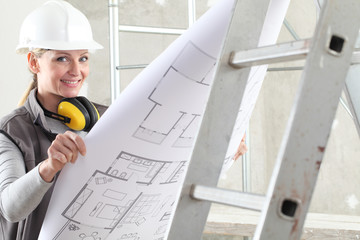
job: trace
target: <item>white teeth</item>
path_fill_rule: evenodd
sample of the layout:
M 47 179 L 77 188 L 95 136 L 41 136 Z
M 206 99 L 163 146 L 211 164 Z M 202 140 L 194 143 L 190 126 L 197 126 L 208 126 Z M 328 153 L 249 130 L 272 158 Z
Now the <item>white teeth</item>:
M 60 80 L 63 82 L 69 84 L 76 84 L 79 82 L 77 81 L 72 81 L 64 80 Z

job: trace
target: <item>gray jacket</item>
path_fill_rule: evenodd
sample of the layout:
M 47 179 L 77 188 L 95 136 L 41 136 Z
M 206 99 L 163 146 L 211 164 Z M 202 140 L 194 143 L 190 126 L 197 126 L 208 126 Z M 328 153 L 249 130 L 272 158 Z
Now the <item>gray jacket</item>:
M 19 149 L 21 151 L 27 172 L 28 172 L 36 166 L 42 161 L 47 158 L 47 150 L 57 135 L 51 132 L 47 125 L 45 115 L 36 98 L 36 88 L 30 94 L 24 106 L 14 110 L 14 111 L 0 120 L 0 132 L 7 136 Z M 37 240 L 53 189 L 54 184 L 46 193 L 37 208 L 25 219 L 17 223 L 9 223 L 4 217 L 0 215 L 0 239 L 2 240 L 3 236 L 5 236 L 4 240 Z M 95 104 L 100 114 L 100 115 L 106 110 L 105 106 Z

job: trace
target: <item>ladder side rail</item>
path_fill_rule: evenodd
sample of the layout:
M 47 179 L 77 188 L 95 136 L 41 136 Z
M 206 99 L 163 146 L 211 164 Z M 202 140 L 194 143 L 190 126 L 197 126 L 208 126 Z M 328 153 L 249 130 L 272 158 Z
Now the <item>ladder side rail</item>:
M 344 89 L 346 96 L 348 104 L 348 106 L 352 114 L 353 119 L 357 130 L 360 137 L 360 125 L 359 121 L 360 115 L 360 83 L 359 79 L 360 73 L 360 64 L 355 64 L 350 67 L 346 80 L 345 89 Z
M 241 101 L 250 72 L 250 68 L 236 70 L 229 66 L 228 62 L 231 51 L 242 48 L 244 49 L 255 48 L 258 43 L 255 39 L 259 39 L 267 10 L 270 0 L 242 0 L 240 1 L 235 1 L 235 6 L 226 41 L 217 70 L 201 125 L 188 168 L 174 215 L 168 237 L 169 240 L 200 239 L 202 235 L 206 222 L 211 203 L 207 201 L 202 201 L 196 200 L 191 197 L 191 189 L 193 184 L 205 185 L 216 188 L 230 139 L 239 109 Z M 240 34 L 245 32 L 248 34 Z M 249 19 L 252 19 L 251 24 Z M 242 21 L 246 19 L 249 21 Z
M 120 94 L 121 90 L 120 77 L 120 72 L 115 68 L 120 64 L 119 47 L 120 47 L 119 43 L 119 34 L 118 30 L 119 18 L 118 14 L 119 4 L 118 0 L 108 0 L 109 23 L 109 48 L 110 55 L 109 59 L 110 63 L 110 78 L 111 100 L 111 104 L 115 101 Z
M 310 203 L 312 194 L 314 189 L 335 114 L 350 64 L 356 38 L 359 30 L 360 16 L 360 2 L 356 0 L 329 0 L 323 9 L 321 17 L 318 23 L 302 77 L 298 94 L 287 126 L 269 187 L 265 203 L 260 220 L 255 233 L 254 239 L 268 240 L 273 239 L 279 240 L 300 239 L 305 219 Z

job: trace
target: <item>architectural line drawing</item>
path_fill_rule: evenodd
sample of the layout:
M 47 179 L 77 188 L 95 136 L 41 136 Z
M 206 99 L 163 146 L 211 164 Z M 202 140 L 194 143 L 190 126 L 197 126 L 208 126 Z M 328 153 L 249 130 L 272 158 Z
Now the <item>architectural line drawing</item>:
M 164 186 L 178 183 L 184 172 L 186 165 L 186 161 L 175 162 L 154 160 L 142 157 L 125 152 L 121 152 L 108 168 L 104 172 L 97 170 L 93 173 L 91 177 L 62 213 L 62 216 L 67 220 L 64 226 L 60 227 L 59 231 L 54 239 L 69 239 L 77 231 L 79 239 L 88 239 L 91 235 L 95 239 L 106 239 L 113 233 L 121 232 L 121 239 L 139 239 L 140 234 L 137 229 L 143 224 L 147 222 L 149 218 L 156 219 L 156 224 L 153 225 L 154 230 L 153 235 L 159 237 L 165 234 L 168 221 L 171 219 L 171 210 L 175 200 L 173 195 L 168 195 L 165 193 L 157 193 L 147 192 L 146 188 L 150 185 L 155 185 Z M 124 184 L 131 184 L 135 190 L 130 193 L 121 190 Z M 123 233 L 122 226 L 131 224 L 132 228 L 131 232 Z
M 193 146 L 194 139 L 198 129 L 203 111 L 205 102 L 208 94 L 216 63 L 216 58 L 209 55 L 198 47 L 193 42 L 189 41 L 180 52 L 173 62 L 159 81 L 155 88 L 147 99 L 154 104 L 133 136 L 142 140 L 156 144 L 162 144 L 165 139 L 172 133 L 179 134 L 172 145 L 174 147 L 185 147 L 189 148 Z M 184 93 L 174 94 L 179 85 L 189 85 L 188 89 L 192 89 L 196 93 L 189 95 Z M 189 109 L 188 98 L 191 95 L 203 100 Z M 197 63 L 203 65 L 199 68 L 203 71 L 197 71 L 193 66 L 194 63 L 187 58 L 188 54 L 192 54 Z M 167 124 L 157 125 L 156 123 L 160 115 L 168 117 Z M 172 96 L 168 95 L 170 91 Z
M 223 0 L 201 18 L 184 34 L 137 76 L 105 113 L 86 137 L 87 155 L 70 167 L 63 169 L 56 183 L 40 235 L 38 240 L 90 240 L 116 240 L 120 239 L 133 240 L 166 240 L 181 188 L 191 155 L 194 142 L 198 133 L 209 94 L 222 44 L 229 24 L 234 0 Z M 237 145 L 241 139 L 233 140 Z

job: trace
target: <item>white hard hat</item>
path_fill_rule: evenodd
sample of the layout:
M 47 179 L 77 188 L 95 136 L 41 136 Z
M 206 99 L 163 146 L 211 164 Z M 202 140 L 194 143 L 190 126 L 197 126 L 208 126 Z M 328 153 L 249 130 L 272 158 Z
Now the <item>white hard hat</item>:
M 88 20 L 84 14 L 67 2 L 60 0 L 50 0 L 29 14 L 25 19 L 20 30 L 19 43 L 16 49 L 17 52 L 22 52 L 37 48 L 59 50 L 72 50 L 87 49 L 91 50 L 104 48 L 102 46 L 93 40 L 92 30 Z

